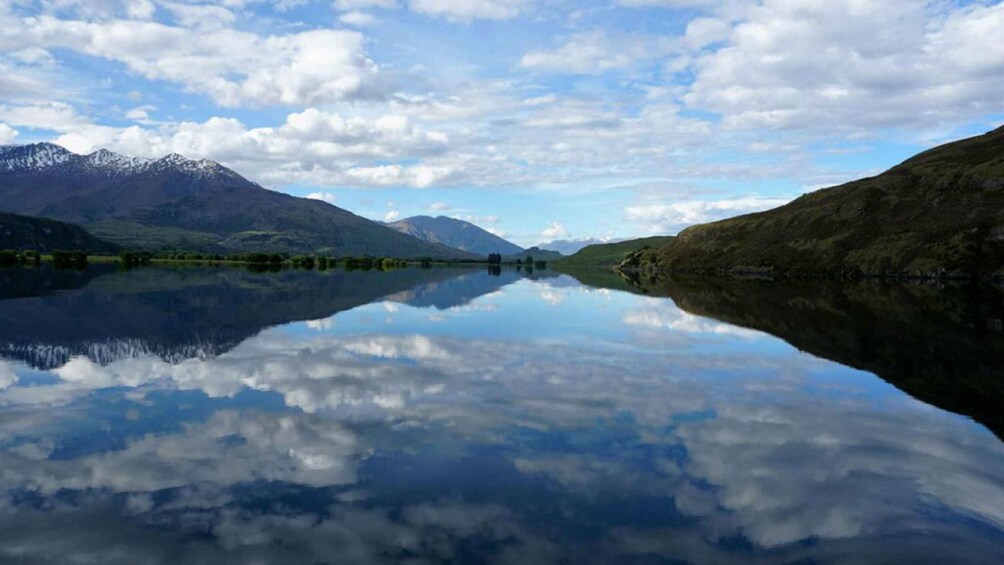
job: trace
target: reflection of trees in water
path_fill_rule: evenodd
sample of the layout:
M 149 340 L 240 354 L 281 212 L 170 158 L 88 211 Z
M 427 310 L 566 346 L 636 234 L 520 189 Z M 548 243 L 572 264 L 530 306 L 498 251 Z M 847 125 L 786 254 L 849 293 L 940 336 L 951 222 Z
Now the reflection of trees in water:
M 658 280 L 630 281 L 633 290 L 672 298 L 681 310 L 772 334 L 809 353 L 872 373 L 924 402 L 977 419 L 1000 436 L 1004 436 L 1004 367 L 1004 292 L 994 286 L 945 286 L 941 284 L 861 282 L 731 280 L 711 277 L 674 277 Z
M 18 359 L 43 370 L 63 365 L 73 356 L 84 355 L 99 363 L 151 354 L 172 362 L 220 355 L 266 327 L 296 321 L 320 319 L 392 295 L 411 290 L 417 305 L 433 304 L 442 308 L 465 303 L 512 281 L 479 277 L 481 284 L 448 285 L 447 281 L 473 273 L 470 269 L 402 269 L 385 272 L 365 272 L 285 270 L 261 273 L 240 268 L 216 267 L 145 268 L 119 272 L 113 266 L 100 266 L 81 271 L 61 271 L 49 269 L 4 269 L 0 275 L 5 283 L 0 306 L 0 355 Z

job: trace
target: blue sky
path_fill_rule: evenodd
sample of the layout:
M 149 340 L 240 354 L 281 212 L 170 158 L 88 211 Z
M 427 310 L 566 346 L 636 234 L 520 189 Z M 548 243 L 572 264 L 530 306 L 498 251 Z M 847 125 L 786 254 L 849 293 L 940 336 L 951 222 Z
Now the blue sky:
M 319 198 L 379 221 L 427 213 L 467 218 L 524 246 L 559 238 L 615 238 L 675 232 L 691 224 L 775 206 L 805 192 L 880 171 L 931 145 L 993 129 L 1004 119 L 1004 4 L 992 2 L 831 0 L 710 1 L 706 0 L 310 0 L 205 2 L 134 0 L 0 1 L 0 143 L 54 141 L 83 154 L 103 147 L 134 156 L 157 157 L 171 152 L 219 161 L 271 189 Z

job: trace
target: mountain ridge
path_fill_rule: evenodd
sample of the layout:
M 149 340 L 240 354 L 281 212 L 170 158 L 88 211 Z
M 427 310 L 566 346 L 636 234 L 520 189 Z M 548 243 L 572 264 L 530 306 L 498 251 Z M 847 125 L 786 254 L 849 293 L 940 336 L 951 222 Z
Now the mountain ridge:
M 441 215 L 437 217 L 418 215 L 388 223 L 390 227 L 403 233 L 433 243 L 439 243 L 462 250 L 483 255 L 498 253 L 505 255 L 517 254 L 523 252 L 522 248 L 470 222 Z
M 0 211 L 79 224 L 102 238 L 123 246 L 152 249 L 180 249 L 211 252 L 314 252 L 341 255 L 363 255 L 449 259 L 477 259 L 479 255 L 414 238 L 330 204 L 271 191 L 214 161 L 189 159 L 174 153 L 155 159 L 130 158 L 104 149 L 82 156 L 53 143 L 0 146 Z

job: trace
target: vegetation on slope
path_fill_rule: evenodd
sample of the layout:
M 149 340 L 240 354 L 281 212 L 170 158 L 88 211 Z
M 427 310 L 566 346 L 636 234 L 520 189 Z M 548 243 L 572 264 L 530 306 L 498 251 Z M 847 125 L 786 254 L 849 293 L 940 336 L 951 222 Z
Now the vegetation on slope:
M 50 252 L 61 249 L 84 250 L 93 253 L 108 253 L 117 252 L 118 246 L 95 237 L 79 226 L 53 220 L 0 212 L 0 249 L 21 250 L 32 250 L 40 252 Z
M 657 236 L 612 243 L 589 245 L 578 252 L 555 263 L 555 267 L 564 268 L 570 266 L 616 266 L 626 259 L 629 255 L 640 250 L 650 248 L 659 248 L 669 243 L 674 238 L 671 236 Z
M 941 146 L 918 155 L 880 175 L 807 194 L 786 205 L 768 211 L 690 227 L 662 247 L 631 256 L 623 265 L 624 269 L 693 272 L 758 272 L 774 274 L 843 274 L 885 276 L 938 276 L 979 277 L 1004 275 L 1004 127 L 987 134 Z

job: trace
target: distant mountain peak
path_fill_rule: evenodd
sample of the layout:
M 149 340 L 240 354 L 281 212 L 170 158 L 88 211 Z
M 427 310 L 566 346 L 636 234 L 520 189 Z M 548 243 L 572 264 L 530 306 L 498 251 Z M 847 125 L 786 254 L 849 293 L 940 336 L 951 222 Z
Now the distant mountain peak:
M 191 173 L 208 175 L 213 174 L 223 174 L 229 176 L 239 176 L 237 173 L 215 161 L 206 159 L 194 160 L 177 153 L 171 153 L 150 163 L 151 167 L 160 168 L 169 168 Z
M 197 175 L 223 175 L 233 177 L 239 176 L 236 172 L 214 161 L 204 159 L 198 160 L 190 159 L 178 153 L 172 153 L 157 159 L 149 159 L 125 156 L 110 150 L 103 148 L 86 155 L 76 154 L 59 145 L 46 142 L 24 145 L 10 145 L 0 146 L 0 169 L 30 173 L 49 169 L 61 165 L 72 165 L 89 167 L 108 175 L 117 176 L 124 174 L 170 169 Z
M 86 156 L 87 162 L 91 165 L 100 168 L 123 169 L 135 169 L 148 164 L 151 160 L 140 158 L 130 158 L 106 149 L 102 148 Z
M 432 243 L 438 243 L 466 251 L 486 255 L 492 253 L 499 253 L 507 255 L 523 252 L 522 248 L 502 238 L 497 235 L 474 224 L 460 219 L 443 216 L 436 217 L 419 215 L 392 222 L 387 225 L 395 230 Z
M 43 142 L 26 145 L 8 145 L 0 147 L 0 168 L 8 170 L 25 169 L 40 169 L 52 167 L 66 162 L 72 159 L 75 155 L 61 146 L 51 143 Z

